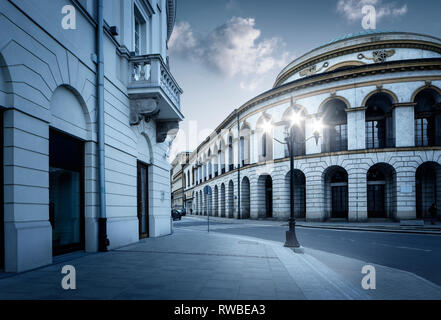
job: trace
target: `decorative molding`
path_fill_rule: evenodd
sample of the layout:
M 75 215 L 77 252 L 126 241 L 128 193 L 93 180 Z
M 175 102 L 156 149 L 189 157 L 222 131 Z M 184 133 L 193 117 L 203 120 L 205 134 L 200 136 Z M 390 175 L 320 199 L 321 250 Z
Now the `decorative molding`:
M 417 40 L 390 40 L 386 41 L 382 41 L 377 43 L 365 43 L 342 48 L 327 52 L 317 56 L 312 57 L 301 63 L 292 67 L 287 70 L 282 72 L 277 78 L 273 88 L 278 87 L 290 77 L 294 74 L 307 67 L 330 59 L 363 51 L 385 49 L 393 47 L 396 49 L 398 48 L 415 49 L 431 51 L 441 54 L 441 45 L 432 42 Z
M 149 98 L 145 99 L 130 99 L 130 125 L 138 125 L 143 118 L 147 122 L 152 118 L 159 114 L 160 110 L 157 100 L 153 98 Z
M 169 135 L 176 136 L 177 133 L 179 128 L 179 122 L 177 121 L 157 121 L 156 126 L 156 142 L 159 143 L 163 143 L 167 137 Z
M 373 61 L 376 63 L 382 63 L 386 61 L 386 60 L 394 55 L 395 55 L 396 51 L 394 49 L 388 50 L 383 50 L 377 50 L 372 52 L 372 57 L 368 57 L 361 53 L 356 57 L 360 60 L 364 59 Z
M 329 64 L 330 63 L 326 62 L 318 69 L 317 70 L 317 65 L 314 65 L 303 70 L 299 72 L 300 77 L 303 77 L 312 75 L 318 73 L 329 66 Z

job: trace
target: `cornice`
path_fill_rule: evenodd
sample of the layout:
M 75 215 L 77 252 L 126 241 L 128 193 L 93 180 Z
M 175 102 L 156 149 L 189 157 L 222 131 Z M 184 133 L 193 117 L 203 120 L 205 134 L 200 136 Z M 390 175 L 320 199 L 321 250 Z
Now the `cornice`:
M 296 65 L 281 73 L 277 78 L 273 88 L 280 86 L 285 81 L 294 74 L 304 69 L 324 61 L 334 58 L 359 52 L 389 48 L 405 48 L 426 50 L 436 52 L 441 54 L 441 45 L 433 42 L 417 40 L 387 40 L 371 43 L 373 42 L 354 45 L 333 50 L 310 58 Z
M 259 104 L 289 93 L 306 88 L 311 88 L 318 85 L 334 83 L 343 80 L 360 78 L 370 76 L 377 74 L 394 74 L 409 71 L 441 70 L 441 58 L 432 58 L 430 59 L 419 59 L 395 61 L 373 64 L 367 64 L 353 67 L 343 70 L 332 71 L 314 75 L 299 79 L 293 81 L 267 91 L 250 100 L 239 108 L 234 110 L 230 115 L 225 118 L 214 131 L 218 134 L 224 131 L 228 131 L 231 127 L 225 128 L 226 124 L 237 121 L 237 113 L 242 114 Z M 314 92 L 305 96 L 309 96 L 327 92 L 369 85 L 370 82 L 373 84 L 384 83 L 416 81 L 431 78 L 429 79 L 437 80 L 441 78 L 441 73 L 440 76 L 430 76 L 413 78 L 409 77 L 402 79 L 385 79 L 377 80 L 364 83 L 345 85 L 338 88 L 335 87 L 321 90 L 323 92 Z M 205 151 L 204 146 L 211 140 L 207 138 L 207 140 L 200 144 L 197 149 L 199 153 Z M 284 102 L 277 102 L 264 108 L 265 110 L 278 104 L 286 103 Z M 304 98 L 303 94 L 300 98 Z

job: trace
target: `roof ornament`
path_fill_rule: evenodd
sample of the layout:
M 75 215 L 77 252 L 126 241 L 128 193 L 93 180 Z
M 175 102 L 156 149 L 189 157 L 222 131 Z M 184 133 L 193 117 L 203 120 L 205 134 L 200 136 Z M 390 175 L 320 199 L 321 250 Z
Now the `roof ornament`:
M 372 52 L 372 57 L 368 57 L 361 53 L 357 56 L 359 60 L 360 60 L 364 59 L 373 61 L 376 63 L 381 63 L 385 62 L 388 58 L 393 56 L 397 52 L 393 49 L 389 50 L 377 50 Z
M 330 63 L 326 62 L 318 69 L 317 70 L 317 65 L 314 65 L 307 68 L 301 71 L 300 71 L 299 75 L 302 77 L 313 75 L 319 72 L 325 68 L 326 68 L 330 65 L 328 64 Z

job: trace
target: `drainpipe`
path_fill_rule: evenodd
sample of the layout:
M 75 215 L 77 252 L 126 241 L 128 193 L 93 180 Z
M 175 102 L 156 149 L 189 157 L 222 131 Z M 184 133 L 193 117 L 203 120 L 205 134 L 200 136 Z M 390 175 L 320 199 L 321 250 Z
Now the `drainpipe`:
M 98 228 L 98 250 L 101 252 L 106 252 L 109 244 L 107 236 L 106 200 L 105 181 L 104 158 L 104 70 L 103 35 L 104 25 L 103 12 L 104 10 L 103 5 L 104 0 L 98 0 L 98 11 L 97 38 L 97 95 L 98 117 L 98 156 L 99 178 L 99 199 L 100 203 L 99 207 Z
M 240 179 L 240 173 L 241 163 L 240 158 L 241 154 L 240 145 L 240 128 L 239 113 L 237 109 L 236 110 L 237 120 L 238 140 L 238 219 L 241 219 L 241 203 L 240 199 L 241 199 Z

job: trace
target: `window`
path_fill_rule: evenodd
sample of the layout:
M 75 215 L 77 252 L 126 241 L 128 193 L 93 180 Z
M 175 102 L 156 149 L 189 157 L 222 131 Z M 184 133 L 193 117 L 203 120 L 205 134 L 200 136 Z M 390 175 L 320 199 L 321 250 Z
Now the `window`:
M 244 137 L 241 137 L 240 140 L 240 160 L 243 167 L 245 164 L 245 141 Z
M 233 170 L 234 169 L 233 158 L 233 138 L 231 135 L 229 138 L 228 152 L 229 150 L 229 170 Z
M 439 108 L 435 106 L 441 101 L 441 95 L 433 89 L 425 89 L 418 94 L 415 99 L 416 104 L 415 109 L 415 145 L 418 147 L 437 146 L 441 145 L 440 132 L 441 121 Z
M 138 16 L 135 15 L 135 31 L 134 29 L 135 37 L 135 51 L 136 55 L 140 55 L 141 53 L 141 36 L 142 32 L 141 28 L 142 24 Z
M 386 94 L 382 93 L 378 93 L 369 98 L 366 104 L 366 121 L 365 125 L 366 139 L 366 149 L 379 149 L 394 146 L 392 114 L 392 99 Z
M 266 157 L 267 153 L 267 135 L 265 132 L 262 136 L 262 142 L 261 140 L 262 146 L 262 157 Z
M 346 104 L 342 101 L 338 99 L 333 100 L 329 101 L 324 105 L 324 122 L 325 126 L 324 135 L 324 140 L 322 148 L 322 152 L 332 152 L 347 151 L 347 127 Z

